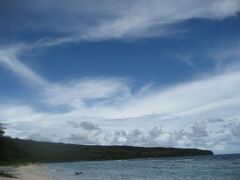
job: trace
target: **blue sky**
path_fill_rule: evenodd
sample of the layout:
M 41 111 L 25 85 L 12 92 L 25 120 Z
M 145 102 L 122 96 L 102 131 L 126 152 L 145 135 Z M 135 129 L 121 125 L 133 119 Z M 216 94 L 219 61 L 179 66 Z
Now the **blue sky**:
M 240 127 L 240 93 L 240 52 L 240 2 L 236 0 L 216 0 L 205 2 L 197 0 L 191 1 L 185 0 L 180 2 L 175 0 L 166 1 L 152 0 L 125 1 L 105 0 L 100 3 L 94 0 L 86 1 L 72 1 L 62 0 L 44 1 L 28 0 L 24 2 L 1 0 L 0 5 L 0 120 L 7 127 L 7 135 L 28 139 L 83 144 L 123 144 L 139 146 L 158 146 L 191 147 L 210 149 L 217 153 L 235 153 L 240 151 L 239 137 Z

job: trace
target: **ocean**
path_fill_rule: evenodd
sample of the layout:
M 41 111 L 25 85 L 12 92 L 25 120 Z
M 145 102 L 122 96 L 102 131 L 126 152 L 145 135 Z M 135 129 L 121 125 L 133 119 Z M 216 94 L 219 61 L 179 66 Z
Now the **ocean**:
M 240 154 L 233 155 L 223 155 L 205 156 L 185 157 L 163 158 L 154 158 L 127 160 L 96 161 L 86 161 L 70 163 L 59 163 L 43 164 L 42 167 L 47 171 L 49 175 L 54 176 L 62 180 L 128 180 L 126 179 L 135 180 L 240 180 Z M 75 172 L 82 172 L 78 175 L 75 175 Z

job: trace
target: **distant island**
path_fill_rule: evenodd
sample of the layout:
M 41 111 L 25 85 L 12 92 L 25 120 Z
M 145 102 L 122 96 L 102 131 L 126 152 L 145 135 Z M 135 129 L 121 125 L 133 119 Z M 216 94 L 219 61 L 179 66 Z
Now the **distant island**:
M 140 158 L 154 158 L 167 157 L 190 156 L 209 155 L 213 155 L 213 152 L 209 150 L 193 149 L 168 148 L 158 147 L 144 147 L 122 146 L 109 146 L 87 145 L 80 145 L 59 143 L 45 142 L 40 142 L 29 140 L 13 139 L 15 138 L 0 136 L 0 165 L 18 164 L 27 163 L 33 163 L 37 162 L 42 163 L 65 162 L 86 161 L 109 160 L 131 159 Z

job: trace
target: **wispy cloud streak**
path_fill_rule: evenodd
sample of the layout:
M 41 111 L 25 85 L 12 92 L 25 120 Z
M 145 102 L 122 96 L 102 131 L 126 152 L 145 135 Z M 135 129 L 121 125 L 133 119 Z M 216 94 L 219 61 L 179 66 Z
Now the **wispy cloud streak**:
M 1 49 L 0 50 L 0 65 L 2 65 L 8 69 L 13 72 L 17 75 L 25 80 L 25 79 L 30 82 L 41 86 L 45 86 L 47 85 L 47 81 L 32 70 L 20 61 L 19 60 L 17 57 L 18 52 L 23 50 L 22 49 L 22 48 L 18 46 L 17 46 L 9 48 Z
M 176 0 L 171 0 L 167 1 L 161 0 L 137 0 L 125 1 L 105 0 L 100 3 L 95 0 L 91 0 L 87 3 L 84 1 L 71 1 L 63 0 L 41 1 L 32 0 L 23 5 L 24 4 L 17 3 L 14 7 L 23 10 L 19 12 L 15 12 L 16 16 L 20 13 L 19 18 L 19 22 L 25 25 L 22 30 L 43 32 L 47 31 L 55 34 L 55 38 L 50 36 L 47 39 L 45 34 L 41 43 L 47 46 L 53 46 L 66 43 L 70 43 L 84 41 L 96 41 L 114 39 L 120 39 L 125 40 L 142 38 L 154 36 L 168 36 L 183 31 L 176 25 L 191 19 L 201 18 L 210 19 L 222 19 L 227 17 L 236 15 L 240 10 L 240 4 L 238 0 L 214 0 L 210 1 L 192 0 L 184 0 L 180 1 Z M 25 14 L 29 18 L 24 18 Z

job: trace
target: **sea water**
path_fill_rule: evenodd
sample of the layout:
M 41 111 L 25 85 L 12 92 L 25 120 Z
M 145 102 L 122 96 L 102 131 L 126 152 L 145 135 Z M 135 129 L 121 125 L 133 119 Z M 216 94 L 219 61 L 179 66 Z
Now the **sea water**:
M 44 164 L 42 168 L 46 169 L 49 174 L 63 180 L 124 180 L 128 179 L 133 180 L 240 180 L 240 154 L 238 155 L 225 155 L 203 156 L 187 157 L 165 158 L 154 158 L 127 160 L 96 161 L 86 161 L 70 163 L 58 163 Z M 76 176 L 74 172 L 81 172 L 82 174 Z

